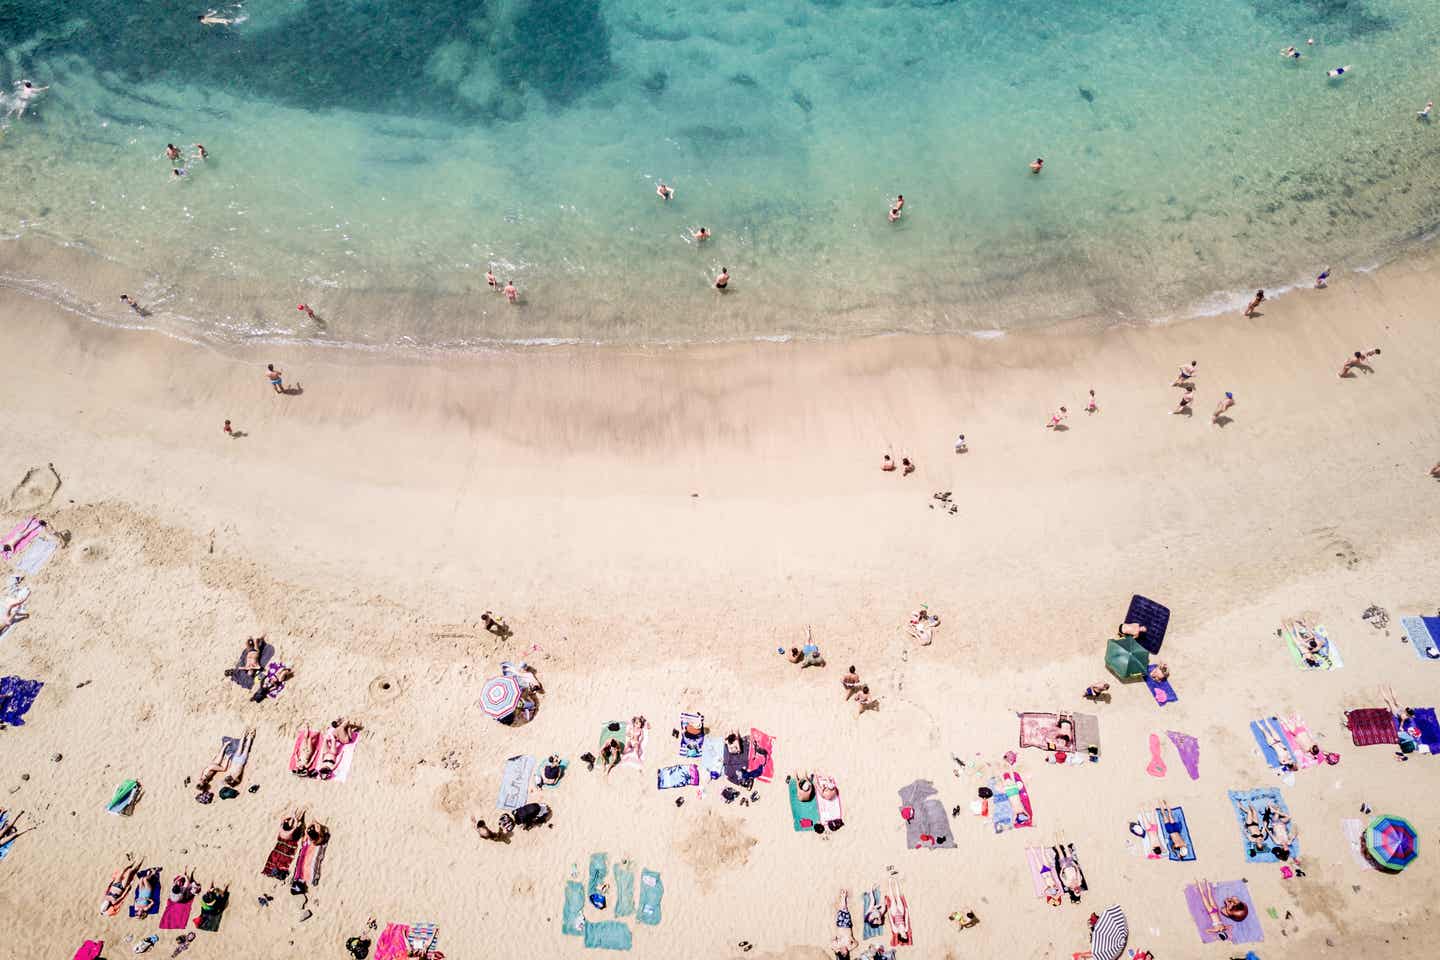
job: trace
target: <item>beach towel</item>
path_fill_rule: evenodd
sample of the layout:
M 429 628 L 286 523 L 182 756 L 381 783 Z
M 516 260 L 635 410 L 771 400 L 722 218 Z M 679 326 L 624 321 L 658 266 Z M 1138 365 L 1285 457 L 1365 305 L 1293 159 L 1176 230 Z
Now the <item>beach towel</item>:
M 703 774 L 710 780 L 718 779 L 725 771 L 726 752 L 724 744 L 720 737 L 707 736 L 704 741 L 698 764 Z
M 1197 738 L 1182 732 L 1172 731 L 1167 731 L 1167 735 L 1179 755 L 1188 775 L 1192 781 L 1199 779 L 1199 743 Z
M 757 781 L 765 783 L 772 782 L 774 775 L 773 739 L 770 735 L 751 727 L 748 749 L 747 769 Z
M 562 934 L 582 936 L 586 924 L 582 914 L 585 902 L 585 887 L 578 881 L 572 880 L 566 882 L 564 893 L 564 901 L 562 913 Z
M 320 873 L 320 866 L 329 842 L 317 845 L 306 839 L 301 841 L 294 868 L 293 879 L 302 881 L 308 886 L 314 886 L 318 884 Z
M 181 901 L 167 900 L 165 909 L 159 922 L 159 929 L 164 930 L 184 929 L 189 923 L 193 900 L 191 898 Z M 183 882 L 185 878 L 177 878 Z
M 883 902 L 878 889 L 873 891 L 868 890 L 863 893 L 862 939 L 870 939 L 880 936 L 886 928 L 882 925 L 872 926 L 868 920 L 872 906 Z
M 1062 895 L 1063 891 L 1054 870 L 1052 857 L 1044 850 L 1038 847 L 1030 847 L 1024 850 L 1031 877 L 1034 895 L 1038 898 L 1048 900 Z
M 723 753 L 724 773 L 726 779 L 731 783 L 737 786 L 748 786 L 750 782 L 746 775 L 749 759 L 749 737 L 741 737 L 739 745 L 739 752 L 732 753 L 726 748 Z
M 200 911 L 194 921 L 194 925 L 197 929 L 209 932 L 218 932 L 223 914 L 228 905 L 229 892 L 218 894 L 215 900 L 208 904 L 202 898 L 200 902 Z
M 891 946 L 913 945 L 913 928 L 908 915 L 908 903 L 899 887 L 898 879 L 892 878 L 890 883 L 895 896 L 887 896 L 886 901 L 887 909 L 886 914 L 891 933 Z
M 645 749 L 648 742 L 649 730 L 648 722 L 637 722 L 633 719 L 628 727 L 625 742 L 625 746 L 620 763 L 624 765 L 639 768 L 643 767 Z
M 425 956 L 436 949 L 438 942 L 438 925 L 432 922 L 423 922 L 409 925 L 406 937 L 406 941 L 410 956 L 415 957 Z
M 282 682 L 273 684 L 263 696 L 259 692 L 264 687 L 263 682 L 252 697 L 253 702 L 263 702 L 264 698 L 276 699 L 287 685 Z M 278 661 L 271 661 L 266 667 L 264 672 L 267 679 L 273 682 L 279 672 L 289 668 L 285 663 Z
M 1082 754 L 1090 754 L 1093 749 L 1093 754 L 1098 756 L 1100 749 L 1099 718 L 1095 715 L 1080 713 L 1076 713 L 1071 716 L 1074 722 L 1075 740 L 1075 752 Z
M 1132 595 L 1123 623 L 1135 623 L 1147 628 L 1137 639 L 1138 643 L 1152 655 L 1159 654 L 1168 626 L 1170 612 L 1168 608 L 1154 601 L 1140 595 Z
M 1024 782 L 1018 773 L 1012 771 L 990 780 L 990 787 L 993 793 L 992 800 L 992 824 L 997 834 L 1008 830 L 1034 826 L 1030 800 Z
M 34 538 L 39 536 L 43 528 L 37 517 L 33 516 L 16 524 L 1 542 L 10 544 L 12 548 L 8 557 L 13 560 L 19 556 Z
M 131 918 L 136 918 L 152 916 L 158 913 L 160 909 L 160 879 L 163 874 L 163 868 L 157 868 L 154 873 L 147 877 L 141 878 L 137 877 L 135 885 L 131 904 L 128 911 Z M 149 908 L 138 913 L 135 904 L 145 897 L 149 898 Z
M 1160 683 L 1146 676 L 1145 681 L 1146 685 L 1158 706 L 1163 707 L 1178 701 L 1178 696 L 1172 684 L 1168 678 Z
M 664 889 L 660 873 L 646 868 L 641 875 L 639 904 L 637 916 L 637 921 L 647 925 L 658 925 L 661 921 L 661 905 Z
M 1319 624 L 1311 627 L 1307 620 L 1296 618 L 1283 621 L 1281 632 L 1293 661 L 1301 668 L 1315 670 L 1331 670 L 1343 667 L 1343 663 L 1338 650 L 1331 641 L 1324 626 Z M 1308 631 L 1320 645 L 1314 656 L 1317 662 L 1313 664 L 1306 662 L 1304 636 Z
M 33 705 L 40 691 L 44 685 L 42 681 L 28 680 L 15 676 L 0 677 L 0 723 L 17 726 L 24 725 L 24 716 Z
M 818 819 L 832 829 L 831 825 L 843 822 L 842 804 L 836 781 L 830 775 L 818 774 L 815 776 L 816 800 Z M 833 798 L 827 799 L 824 794 L 826 790 L 834 792 Z
M 619 721 L 609 721 L 602 725 L 598 745 L 601 751 L 610 740 L 619 743 L 623 749 L 626 743 L 626 726 Z
M 1359 865 L 1367 867 L 1372 866 L 1364 855 L 1361 847 L 1365 822 L 1358 818 L 1342 818 L 1341 823 L 1342 833 L 1348 843 L 1352 859 Z
M 409 928 L 403 924 L 389 923 L 376 940 L 375 955 L 376 960 L 406 960 L 409 952 L 408 939 Z
M 347 783 L 359 739 L 340 745 L 335 765 L 330 780 L 342 783 Z M 333 732 L 327 733 L 327 739 L 334 739 Z M 322 745 L 322 755 L 324 750 Z
M 1432 754 L 1440 753 L 1440 720 L 1438 722 L 1435 707 L 1416 708 L 1406 724 L 1407 728 L 1419 744 L 1421 749 Z
M 1147 774 L 1153 777 L 1160 778 L 1165 776 L 1168 768 L 1163 758 L 1162 743 L 1157 733 L 1149 733 L 1148 738 L 1148 745 L 1150 756 L 1150 760 L 1146 767 Z
M 628 860 L 623 860 L 616 863 L 613 868 L 614 882 L 614 912 L 616 917 L 625 917 L 631 915 L 635 912 L 635 872 L 633 864 Z
M 529 755 L 517 755 L 507 759 L 502 774 L 502 779 L 497 800 L 497 808 L 503 810 L 513 810 L 528 802 L 528 792 L 536 762 L 534 757 Z
M 952 849 L 956 847 L 947 812 L 932 782 L 925 780 L 917 780 L 899 790 L 901 809 L 912 811 L 906 826 L 906 845 L 909 850 L 921 847 Z
M 1176 806 L 1169 808 L 1172 819 L 1167 821 L 1161 808 L 1156 808 L 1155 813 L 1162 842 L 1168 859 L 1175 862 L 1190 862 L 1197 859 L 1183 808 Z M 1171 834 L 1179 834 L 1178 844 Z
M 1250 842 L 1245 825 L 1245 806 L 1252 807 L 1263 825 L 1266 807 L 1272 804 L 1288 817 L 1289 810 L 1278 788 L 1260 788 L 1247 791 L 1227 791 L 1238 824 L 1247 861 L 1253 863 L 1275 863 L 1280 861 L 1273 851 L 1273 845 L 1257 845 Z M 1294 839 L 1288 849 L 1288 859 L 1294 859 L 1300 855 L 1299 839 Z M 1292 825 L 1291 830 L 1292 835 L 1297 832 Z
M 1239 923 L 1221 917 L 1227 931 L 1228 942 L 1237 944 L 1263 942 L 1264 937 L 1259 918 L 1259 913 L 1244 881 L 1226 881 L 1213 884 L 1213 897 L 1217 905 L 1223 904 L 1227 897 L 1235 897 L 1243 901 L 1249 908 L 1247 919 Z M 1185 887 L 1185 896 L 1188 909 L 1203 943 L 1212 943 L 1220 939 L 1217 934 L 1208 932 L 1211 922 L 1204 907 L 1198 885 L 1192 884 Z
M 1049 750 L 1056 741 L 1060 731 L 1058 726 L 1059 716 L 1054 713 L 1023 712 L 1018 715 L 1020 725 L 1019 744 L 1020 748 L 1036 748 Z
M 284 881 L 288 878 L 298 845 L 293 841 L 277 839 L 268 856 L 261 875 Z
M 130 779 L 120 783 L 106 807 L 107 812 L 114 815 L 130 815 L 141 794 L 141 787 L 137 780 Z
M 628 924 L 615 921 L 591 921 L 584 924 L 583 934 L 585 947 L 594 949 L 623 950 L 630 950 L 632 945 L 632 935 Z
M 598 910 L 604 910 L 608 904 L 604 889 L 609 868 L 608 855 L 602 852 L 592 854 L 589 861 L 588 872 L 587 899 L 590 904 Z
M 0 860 L 2 860 L 7 856 L 11 846 L 15 843 L 15 838 L 14 838 L 0 845 Z M 8 821 L 8 814 L 0 812 L 0 828 L 4 827 Z
M 104 941 L 85 940 L 75 953 L 73 960 L 100 960 L 103 951 Z
M 258 670 L 253 672 L 241 670 L 245 662 L 245 653 L 242 652 L 233 671 L 229 672 L 229 676 L 232 682 L 248 690 L 254 689 L 256 680 L 260 673 L 267 670 L 271 659 L 274 655 L 276 649 L 270 644 L 262 640 Z
M 19 573 L 26 575 L 33 575 L 39 572 L 51 558 L 58 548 L 58 543 L 49 537 L 37 536 L 30 541 L 28 546 L 14 563 L 14 569 Z
M 1276 770 L 1299 769 L 1295 753 L 1283 728 L 1276 718 L 1266 718 L 1261 720 L 1251 722 L 1250 727 L 1253 736 L 1268 766 Z M 1265 734 L 1267 730 L 1284 750 L 1277 753 L 1277 748 L 1269 743 Z
M 1322 765 L 1324 761 L 1323 753 L 1318 756 L 1299 746 L 1309 734 L 1308 728 L 1299 714 L 1271 721 L 1278 722 L 1284 733 L 1298 764 L 1299 769 L 1303 770 Z
M 1388 710 L 1381 708 L 1366 708 L 1346 712 L 1346 717 L 1353 741 L 1356 746 L 1395 744 L 1399 742 L 1395 719 Z M 4 681 L 0 681 L 1 688 Z
M 670 789 L 698 785 L 700 781 L 698 767 L 694 764 L 680 764 L 661 768 L 657 770 L 657 789 Z
M 701 754 L 705 738 L 704 733 L 704 716 L 698 713 L 682 712 L 680 718 L 679 755 L 688 758 L 698 758 Z M 701 732 L 697 734 L 687 733 L 687 727 L 693 727 Z
M 1079 903 L 1084 892 L 1088 891 L 1088 881 L 1084 873 L 1083 867 L 1079 862 L 1073 842 L 1068 844 L 1060 844 L 1050 850 L 1052 868 L 1063 893 L 1074 903 Z M 1067 884 L 1065 867 L 1067 863 L 1074 868 L 1075 874 Z M 1078 886 L 1073 882 L 1078 879 Z
M 289 763 L 289 768 L 292 773 L 302 773 L 313 772 L 318 762 L 321 750 L 320 740 L 322 735 L 319 731 L 311 729 L 306 723 L 298 730 Z M 301 757 L 307 750 L 311 756 L 308 764 L 302 763 Z
M 1440 628 L 1440 618 L 1401 617 L 1402 628 L 1413 650 L 1418 658 L 1427 662 L 1440 662 L 1440 656 L 1432 657 L 1427 654 L 1427 650 L 1432 649 L 1440 650 L 1440 635 L 1435 628 Z M 1429 621 L 1435 621 L 1432 625 Z
M 792 777 L 787 777 L 787 785 L 793 829 L 797 832 L 807 830 L 812 830 L 819 817 L 817 800 L 813 797 L 806 802 L 799 799 L 797 781 Z

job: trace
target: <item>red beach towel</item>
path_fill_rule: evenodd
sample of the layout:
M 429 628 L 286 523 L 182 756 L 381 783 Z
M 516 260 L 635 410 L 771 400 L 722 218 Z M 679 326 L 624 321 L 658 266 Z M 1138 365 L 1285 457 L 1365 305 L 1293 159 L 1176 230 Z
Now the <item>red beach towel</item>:
M 1389 744 L 1397 744 L 1399 740 L 1394 717 L 1388 710 L 1380 708 L 1366 708 L 1347 712 L 1346 716 L 1354 744 L 1358 746 Z
M 184 929 L 188 924 L 190 916 L 192 901 L 186 900 L 182 902 L 168 901 L 159 923 L 160 930 Z
M 774 776 L 773 743 L 771 736 L 755 728 L 751 728 L 747 770 L 761 769 L 760 773 L 755 777 L 758 781 L 768 783 L 772 781 Z M 760 766 L 763 758 L 763 768 Z
M 77 950 L 74 955 L 74 960 L 99 960 L 103 949 L 104 941 L 86 940 Z

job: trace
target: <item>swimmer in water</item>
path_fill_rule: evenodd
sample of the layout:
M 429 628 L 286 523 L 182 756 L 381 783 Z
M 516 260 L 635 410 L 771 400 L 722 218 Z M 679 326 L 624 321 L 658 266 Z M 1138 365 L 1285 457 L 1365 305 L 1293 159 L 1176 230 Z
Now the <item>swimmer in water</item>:
M 1341 78 L 1347 75 L 1349 71 L 1353 69 L 1349 64 L 1328 70 L 1328 76 L 1333 79 Z
M 1291 59 L 1297 60 L 1301 58 L 1302 54 L 1292 45 L 1282 51 L 1282 56 Z
M 656 194 L 663 200 L 668 201 L 674 198 L 675 193 L 674 189 L 668 186 L 662 181 L 657 181 Z
M 178 161 L 180 158 L 180 151 L 172 142 L 171 144 L 167 144 L 166 151 L 165 150 L 167 158 L 172 161 Z
M 1028 165 L 1033 175 L 1034 174 L 1039 174 L 1043 168 L 1044 162 L 1043 158 L 1038 158 Z
M 198 17 L 200 23 L 206 25 L 232 25 L 237 21 L 233 18 L 228 18 L 220 16 L 217 10 L 212 9 L 203 14 Z
M 714 282 L 714 287 L 721 292 L 725 292 L 728 286 L 729 279 L 728 268 L 722 266 L 721 272 L 716 278 Z
M 197 143 L 193 145 L 196 151 L 195 158 L 202 161 L 208 160 L 208 152 L 203 144 Z
M 497 292 L 501 289 L 497 279 L 491 270 L 487 270 L 486 279 L 488 287 L 493 291 Z
M 512 305 L 518 303 L 518 290 L 513 283 L 513 281 L 508 279 L 503 291 L 506 298 Z
M 691 234 L 693 240 L 697 242 L 702 242 L 708 240 L 711 235 L 710 231 L 705 227 L 701 226 Z
M 178 182 L 179 180 L 187 175 L 187 171 L 182 168 L 172 168 L 172 182 Z
M 17 91 L 14 103 L 8 114 L 15 116 L 22 116 L 30 102 L 41 93 L 49 89 L 49 87 L 36 87 L 29 79 L 15 82 Z
M 1421 111 L 1417 112 L 1417 118 L 1419 119 L 1428 121 L 1430 119 L 1434 105 L 1433 101 L 1427 101 L 1425 108 Z

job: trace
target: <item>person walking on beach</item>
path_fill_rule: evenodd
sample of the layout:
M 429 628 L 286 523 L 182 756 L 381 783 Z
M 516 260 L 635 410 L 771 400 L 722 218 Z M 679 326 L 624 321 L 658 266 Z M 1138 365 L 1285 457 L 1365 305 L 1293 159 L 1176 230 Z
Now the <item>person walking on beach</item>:
M 229 438 L 233 439 L 234 435 L 231 420 L 225 418 L 223 425 L 223 431 Z
M 273 364 L 267 364 L 267 371 L 266 376 L 269 383 L 277 394 L 284 394 L 284 391 L 282 371 L 277 370 Z
M 1029 168 L 1032 173 L 1038 175 L 1043 168 L 1044 162 L 1043 158 L 1036 158 L 1033 162 L 1029 164 Z
M 1086 414 L 1093 414 L 1098 412 L 1098 406 L 1096 400 L 1095 391 L 1092 387 L 1089 391 L 1089 397 L 1085 409 Z
M 1064 421 L 1068 418 L 1068 411 L 1066 407 L 1062 405 L 1058 409 L 1050 418 L 1045 427 L 1049 429 L 1055 429 L 1062 425 Z
M 1265 298 L 1265 293 L 1263 289 L 1260 289 L 1246 307 L 1244 314 L 1245 318 L 1253 317 L 1260 304 L 1264 302 Z
M 119 300 L 126 305 L 138 315 L 144 316 L 145 312 L 139 304 L 127 294 L 122 293 Z
M 1171 413 L 1174 414 L 1182 414 L 1189 415 L 1193 412 L 1190 408 L 1193 401 L 1193 393 L 1187 392 L 1181 396 L 1177 406 Z
M 714 282 L 714 288 L 723 293 L 727 289 L 730 278 L 727 267 L 722 266 L 720 274 L 716 278 Z
M 1351 371 L 1356 368 L 1371 372 L 1368 361 L 1373 357 L 1381 354 L 1380 347 L 1367 352 L 1355 351 L 1352 358 L 1346 360 L 1339 372 L 1340 378 L 1347 378 L 1351 376 Z
M 512 280 L 508 280 L 503 290 L 505 296 L 508 302 L 512 304 L 518 303 L 518 290 L 515 286 Z
M 307 304 L 302 303 L 297 305 L 297 310 L 306 314 L 310 320 L 318 322 L 318 318 L 314 310 Z
M 487 270 L 486 277 L 487 287 L 494 292 L 499 292 L 500 286 L 497 279 L 493 273 L 493 270 Z
M 1178 376 L 1171 386 L 1182 387 L 1186 387 L 1192 379 L 1196 376 L 1198 365 L 1198 360 L 1192 360 L 1189 364 L 1180 366 Z
M 964 433 L 958 434 L 954 444 L 954 450 L 956 454 L 966 453 L 968 450 L 968 445 Z
M 1316 276 L 1314 285 L 1316 289 L 1322 289 L 1327 287 L 1329 277 L 1331 272 L 1331 268 L 1327 266 L 1323 271 Z
M 1212 424 L 1220 424 L 1222 419 L 1230 419 L 1224 415 L 1235 403 L 1234 397 L 1232 392 L 1227 391 L 1224 396 L 1219 402 L 1212 416 Z
M 656 194 L 663 200 L 667 202 L 673 198 L 675 194 L 674 189 L 668 186 L 662 181 L 657 181 Z

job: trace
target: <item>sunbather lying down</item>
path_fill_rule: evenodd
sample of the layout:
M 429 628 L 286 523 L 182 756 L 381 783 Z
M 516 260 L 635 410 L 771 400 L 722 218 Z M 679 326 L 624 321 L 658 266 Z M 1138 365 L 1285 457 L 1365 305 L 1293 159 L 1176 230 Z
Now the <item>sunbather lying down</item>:
M 114 914 L 131 886 L 140 867 L 140 863 L 127 854 L 128 860 L 122 867 L 115 870 L 100 905 L 100 911 L 101 915 Z
M 837 960 L 850 960 L 851 952 L 857 945 L 853 929 L 853 922 L 848 903 L 848 890 L 842 889 L 838 894 L 835 904 L 835 933 L 832 938 L 830 947 Z
M 241 783 L 255 733 L 255 728 L 248 728 L 238 743 L 230 741 L 233 746 L 223 744 L 216 758 L 202 773 L 198 778 L 195 785 L 197 790 L 196 799 L 198 803 L 207 804 L 213 801 L 214 797 L 211 788 L 215 776 L 225 772 L 224 783 L 233 789 Z
M 232 677 L 239 675 L 247 675 L 252 679 L 261 668 L 261 658 L 265 643 L 265 634 L 258 637 L 247 638 L 242 655 L 242 665 L 237 668 L 228 669 L 224 671 L 225 676 Z

